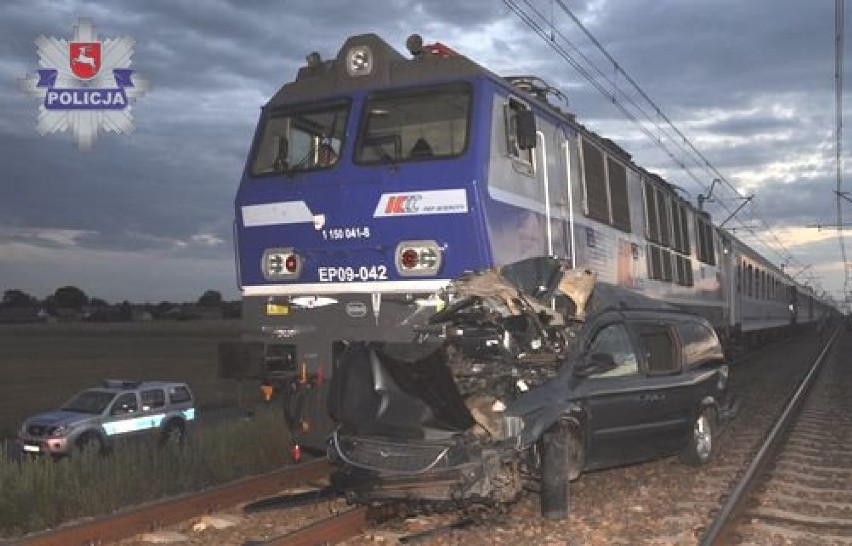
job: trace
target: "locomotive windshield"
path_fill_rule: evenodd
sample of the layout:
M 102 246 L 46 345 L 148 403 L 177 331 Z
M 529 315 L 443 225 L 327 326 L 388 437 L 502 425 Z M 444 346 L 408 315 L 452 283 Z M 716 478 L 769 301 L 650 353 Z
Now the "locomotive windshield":
M 266 121 L 261 140 L 257 148 L 252 171 L 254 175 L 277 173 L 293 173 L 299 171 L 330 168 L 337 163 L 345 131 L 350 105 L 349 100 L 319 106 L 314 105 L 281 109 L 272 112 Z
M 356 163 L 396 163 L 458 156 L 465 150 L 467 143 L 471 95 L 470 86 L 458 83 L 427 88 L 377 93 L 368 98 L 365 107 L 365 119 L 358 141 Z

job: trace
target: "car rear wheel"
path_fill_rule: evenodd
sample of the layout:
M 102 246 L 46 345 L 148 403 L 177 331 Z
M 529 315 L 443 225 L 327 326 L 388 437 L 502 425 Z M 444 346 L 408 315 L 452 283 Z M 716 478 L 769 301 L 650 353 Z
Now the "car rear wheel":
M 570 482 L 577 476 L 579 469 L 575 467 L 578 463 L 580 444 L 576 428 L 567 422 L 559 421 L 542 437 L 542 480 L 540 494 L 542 516 L 552 520 L 559 520 L 567 518 L 570 512 Z
M 713 456 L 714 450 L 714 437 L 716 420 L 715 415 L 715 411 L 710 407 L 703 407 L 695 419 L 689 437 L 687 444 L 681 454 L 680 458 L 682 463 L 692 466 L 700 466 L 709 462 Z
M 180 421 L 173 420 L 168 423 L 161 433 L 160 442 L 161 446 L 182 446 L 185 440 L 185 429 L 183 425 Z

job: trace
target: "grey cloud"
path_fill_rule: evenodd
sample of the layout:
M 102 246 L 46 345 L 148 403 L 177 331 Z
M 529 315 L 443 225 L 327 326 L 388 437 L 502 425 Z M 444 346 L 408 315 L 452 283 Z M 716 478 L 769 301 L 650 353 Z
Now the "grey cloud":
M 163 261 L 163 270 L 181 280 L 173 284 L 189 291 L 193 283 L 234 281 L 230 244 L 233 200 L 261 105 L 286 81 L 292 79 L 310 50 L 333 57 L 348 35 L 373 31 L 401 50 L 407 35 L 418 31 L 428 40 L 440 40 L 502 73 L 537 73 L 567 91 L 572 110 L 581 122 L 624 145 L 644 167 L 668 172 L 694 196 L 703 191 L 628 124 L 617 110 L 497 0 L 450 1 L 374 0 L 351 3 L 327 0 L 297 2 L 179 1 L 66 1 L 29 3 L 21 0 L 0 6 L 0 80 L 8 91 L 0 95 L 0 158 L 5 166 L 0 183 L 0 226 L 39 227 L 84 231 L 75 241 L 79 252 L 100 261 L 104 252 L 116 254 L 113 276 L 124 267 L 134 269 L 140 256 Z M 833 6 L 828 2 L 804 3 L 793 0 L 742 2 L 736 0 L 685 2 L 673 0 L 613 1 L 565 0 L 626 69 L 728 178 L 736 182 L 748 171 L 765 171 L 771 162 L 817 153 L 818 164 L 795 166 L 793 182 L 775 173 L 758 190 L 757 207 L 771 225 L 804 225 L 831 212 L 833 95 Z M 137 40 L 133 67 L 150 79 L 153 89 L 135 105 L 136 131 L 132 136 L 102 135 L 91 152 L 79 153 L 66 135 L 36 136 L 36 101 L 18 92 L 15 81 L 38 66 L 33 40 L 40 34 L 67 37 L 80 16 L 91 17 L 101 36 L 130 35 Z M 499 22 L 509 31 L 484 38 L 473 53 L 452 42 Z M 557 7 L 552 11 L 555 25 L 590 56 L 595 52 Z M 0 257 L 0 273 L 5 278 L 27 278 L 23 268 Z M 56 241 L 29 237 L 15 242 L 58 250 Z M 91 272 L 91 282 L 110 284 L 103 269 Z M 530 0 L 534 6 L 550 14 L 551 1 Z M 138 294 L 156 289 L 135 278 Z M 706 117 L 711 110 L 729 114 L 716 118 Z M 208 245 L 205 234 L 225 243 Z M 188 266 L 195 259 L 207 267 Z M 82 262 L 74 270 L 85 276 Z M 40 283 L 50 280 L 39 272 Z

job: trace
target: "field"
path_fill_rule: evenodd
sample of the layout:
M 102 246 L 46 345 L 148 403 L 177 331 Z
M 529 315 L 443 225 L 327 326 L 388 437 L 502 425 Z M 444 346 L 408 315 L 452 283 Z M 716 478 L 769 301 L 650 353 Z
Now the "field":
M 244 391 L 246 401 L 252 401 L 259 396 L 254 385 L 242 385 L 217 378 L 217 349 L 219 341 L 238 336 L 240 320 L 202 320 L 182 322 L 88 323 L 15 325 L 0 325 L 0 439 L 12 437 L 24 418 L 31 414 L 56 408 L 77 391 L 96 385 L 105 379 L 150 380 L 174 380 L 187 382 L 195 392 L 198 407 L 202 409 L 236 405 L 241 397 L 240 388 Z

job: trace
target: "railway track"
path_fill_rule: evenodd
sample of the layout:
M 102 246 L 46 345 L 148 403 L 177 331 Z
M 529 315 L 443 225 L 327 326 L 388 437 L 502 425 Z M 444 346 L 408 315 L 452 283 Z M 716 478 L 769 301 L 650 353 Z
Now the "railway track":
M 273 472 L 241 480 L 205 491 L 181 496 L 137 507 L 111 515 L 61 527 L 47 532 L 29 536 L 11 543 L 32 546 L 65 546 L 102 544 L 112 542 L 198 516 L 276 493 L 282 490 L 301 486 L 327 478 L 331 467 L 326 461 L 321 460 L 304 464 L 286 467 Z
M 837 331 L 812 365 L 808 374 L 791 398 L 714 520 L 702 538 L 701 545 L 741 543 L 764 544 L 852 544 L 852 450 L 849 446 L 852 430 L 852 364 L 839 356 L 852 351 L 852 339 Z M 831 352 L 832 344 L 839 338 L 840 347 Z
M 312 507 L 274 509 L 258 520 L 246 515 L 238 505 L 303 485 L 321 483 L 330 469 L 324 462 L 301 465 L 230 486 L 149 505 L 138 509 L 29 537 L 13 544 L 104 544 L 118 541 L 123 546 L 146 544 L 139 534 L 158 529 L 174 529 L 189 536 L 186 544 L 293 545 L 342 542 L 350 546 L 375 543 L 376 537 L 389 543 L 425 530 L 426 537 L 410 542 L 427 544 L 452 538 L 453 543 L 623 544 L 696 544 L 701 533 L 710 526 L 712 512 L 721 512 L 719 499 L 725 497 L 758 448 L 763 437 L 808 366 L 804 364 L 819 353 L 814 338 L 796 338 L 757 351 L 739 360 L 739 379 L 745 400 L 743 415 L 721 439 L 719 455 L 711 465 L 697 472 L 668 459 L 584 476 L 576 483 L 572 516 L 568 522 L 552 522 L 539 519 L 536 495 L 525 496 L 507 513 L 485 524 L 460 526 L 457 514 L 405 519 L 390 506 L 381 510 L 348 507 L 343 500 L 319 501 Z M 808 413 L 811 425 L 799 442 L 799 455 L 776 467 L 792 474 L 797 466 L 811 465 L 818 454 L 807 443 L 816 441 L 813 423 L 824 420 L 852 425 L 852 417 L 837 418 L 827 409 L 813 409 Z M 226 513 L 243 520 L 243 530 L 224 535 L 192 533 L 199 516 L 213 512 Z M 754 537 L 760 528 L 777 524 L 772 515 L 781 517 L 781 507 L 766 504 L 762 512 L 754 511 L 753 525 L 739 535 Z M 836 458 L 823 465 L 841 467 L 852 459 L 852 451 L 841 447 L 842 436 L 836 446 L 822 449 Z M 782 503 L 792 495 L 807 499 L 816 484 L 810 483 L 775 497 Z M 834 500 L 823 499 L 825 509 L 841 510 L 839 496 Z M 837 406 L 840 411 L 848 411 L 850 402 Z M 849 481 L 837 486 L 851 489 Z

